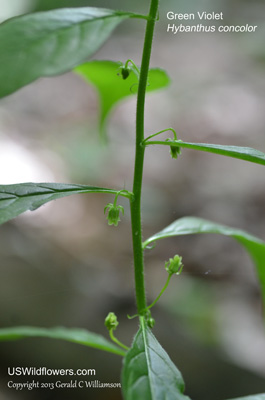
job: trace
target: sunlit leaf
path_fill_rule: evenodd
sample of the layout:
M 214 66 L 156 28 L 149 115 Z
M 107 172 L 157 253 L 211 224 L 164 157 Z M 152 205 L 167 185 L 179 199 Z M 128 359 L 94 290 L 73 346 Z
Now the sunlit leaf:
M 5 222 L 28 210 L 33 211 L 44 204 L 53 200 L 74 194 L 85 193 L 95 193 L 99 192 L 117 194 L 116 190 L 83 185 L 66 184 L 58 183 L 20 183 L 22 184 L 0 185 L 0 224 Z
M 83 77 L 88 82 L 93 84 L 96 88 L 99 94 L 100 100 L 100 126 L 101 134 L 104 138 L 104 131 L 106 119 L 110 111 L 116 103 L 126 97 L 137 94 L 138 86 L 138 76 L 132 68 L 127 78 L 123 79 L 121 70 L 122 62 L 103 61 L 93 61 L 91 62 L 85 63 L 77 67 L 74 71 Z M 168 85 L 170 81 L 168 76 L 165 71 L 157 68 L 149 70 L 147 92 L 155 91 L 155 90 L 160 89 Z
M 125 352 L 117 346 L 100 335 L 93 333 L 83 329 L 68 328 L 60 327 L 48 328 L 30 327 L 26 326 L 22 326 L 18 327 L 4 328 L 0 329 L 0 341 L 6 341 L 17 340 L 25 338 L 34 337 L 42 337 L 63 340 L 80 344 L 86 346 L 91 347 L 124 356 Z
M 70 70 L 96 52 L 109 36 L 115 27 L 121 22 L 130 17 L 142 17 L 133 14 L 114 11 L 100 8 L 87 7 L 85 8 L 67 8 L 25 15 L 10 19 L 0 24 L 0 52 L 1 56 L 0 71 L 0 97 L 6 96 L 35 80 L 41 77 L 57 75 Z
M 189 398 L 183 394 L 184 388 L 184 382 L 180 372 L 172 362 L 167 354 L 145 323 L 141 316 L 141 326 L 135 337 L 131 348 L 125 356 L 122 374 L 122 388 L 125 400 L 133 400 L 137 399 L 152 400 L 159 400 L 163 399 L 172 400 L 189 400 Z
M 157 145 L 174 146 L 183 148 L 187 148 L 201 151 L 213 153 L 243 160 L 259 164 L 265 165 L 265 153 L 255 149 L 247 147 L 221 145 L 204 143 L 194 143 L 184 142 L 180 140 L 174 141 L 163 141 L 149 140 L 145 143 L 148 145 Z
M 181 235 L 204 233 L 215 233 L 233 237 L 235 239 L 247 250 L 253 260 L 256 267 L 257 275 L 260 281 L 264 304 L 265 306 L 265 242 L 243 231 L 225 226 L 217 223 L 194 217 L 185 217 L 177 220 L 161 231 L 150 237 L 143 244 L 144 249 L 150 244 L 160 239 Z

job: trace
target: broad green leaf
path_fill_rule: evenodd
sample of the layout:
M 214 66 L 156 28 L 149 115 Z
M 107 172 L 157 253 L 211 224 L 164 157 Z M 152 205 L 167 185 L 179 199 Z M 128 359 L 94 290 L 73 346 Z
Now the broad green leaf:
M 232 400 L 265 400 L 265 394 L 258 394 L 256 395 L 249 396 L 245 397 L 242 397 L 234 399 L 229 399 Z
M 233 146 L 229 146 L 213 144 L 201 143 L 194 143 L 184 142 L 180 140 L 174 141 L 157 141 L 147 140 L 146 145 L 158 144 L 159 145 L 174 146 L 184 148 L 188 148 L 201 151 L 213 153 L 217 154 L 231 157 L 255 163 L 265 165 L 265 153 L 255 149 L 247 147 Z
M 62 327 L 46 328 L 32 327 L 24 326 L 19 327 L 5 328 L 0 329 L 0 341 L 8 341 L 21 339 L 31 337 L 41 337 L 64 340 L 71 342 L 77 343 L 82 345 L 95 348 L 120 355 L 124 356 L 125 352 L 117 346 L 100 335 L 93 333 L 83 329 L 67 328 Z
M 7 96 L 20 88 L 41 77 L 53 76 L 70 70 L 96 52 L 109 36 L 115 27 L 121 22 L 128 18 L 145 18 L 142 16 L 99 8 L 88 7 L 84 8 L 68 8 L 26 15 L 10 19 L 0 24 L 0 52 L 1 56 L 0 71 L 0 97 Z
M 174 222 L 166 228 L 147 239 L 143 244 L 143 248 L 146 248 L 150 243 L 155 242 L 160 239 L 181 235 L 204 233 L 215 233 L 233 237 L 235 239 L 242 245 L 243 245 L 254 261 L 261 286 L 264 304 L 265 306 L 265 242 L 256 237 L 249 234 L 243 231 L 225 226 L 217 223 L 194 217 L 184 217 Z
M 87 193 L 94 193 L 99 192 L 116 194 L 117 190 L 96 187 L 83 185 L 66 184 L 58 183 L 21 183 L 23 184 L 0 185 L 0 224 L 5 222 L 28 210 L 33 211 L 47 202 L 61 198 L 72 194 Z M 125 194 L 121 194 L 122 197 Z
M 140 320 L 140 328 L 135 337 L 131 348 L 127 353 L 124 360 L 124 364 L 122 374 L 122 387 L 125 400 L 133 400 L 137 399 L 152 400 L 159 400 L 163 399 L 172 400 L 189 400 L 189 398 L 183 394 L 184 388 L 184 383 L 180 372 L 172 362 L 167 354 L 156 339 L 141 317 Z
M 138 86 L 138 77 L 132 68 L 127 79 L 123 79 L 121 72 L 121 66 L 124 65 L 120 62 L 104 61 L 91 61 L 93 62 L 84 63 L 73 70 L 87 81 L 95 86 L 98 92 L 100 99 L 101 112 L 100 117 L 100 126 L 101 134 L 104 138 L 104 131 L 106 119 L 109 113 L 115 104 L 126 97 L 137 94 Z M 147 92 L 150 92 L 164 87 L 168 85 L 170 81 L 168 76 L 164 70 L 156 68 L 149 71 L 148 79 Z

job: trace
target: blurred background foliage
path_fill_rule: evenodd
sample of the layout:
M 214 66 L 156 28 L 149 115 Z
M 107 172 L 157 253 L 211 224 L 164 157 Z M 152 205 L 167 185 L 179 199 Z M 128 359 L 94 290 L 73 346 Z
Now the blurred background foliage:
M 128 321 L 126 315 L 135 313 L 129 209 L 125 199 L 119 201 L 125 208 L 125 215 L 117 228 L 109 227 L 103 213 L 104 206 L 114 199 L 103 195 L 83 195 L 63 199 L 47 205 L 33 213 L 27 213 L 1 227 L 0 258 L 0 323 L 2 327 L 20 325 L 82 327 L 106 335 L 103 321 L 109 311 L 115 311 L 120 321 L 117 336 L 129 344 L 137 328 L 137 320 Z M 265 5 L 263 1 L 218 0 L 162 1 L 153 50 L 152 66 L 166 68 L 172 80 L 172 86 L 166 90 L 148 96 L 146 107 L 146 135 L 173 126 L 182 140 L 248 146 L 265 151 L 265 104 L 264 27 Z M 259 287 L 251 261 L 237 243 L 230 239 L 212 235 L 201 235 L 161 241 L 154 250 L 146 252 L 146 277 L 149 303 L 155 298 L 166 278 L 163 262 L 177 253 L 182 254 L 185 267 L 181 276 L 175 277 L 153 312 L 156 322 L 154 333 L 183 373 L 189 396 L 195 400 L 220 400 L 265 391 L 265 340 Z M 128 99 L 112 113 L 108 126 L 109 143 L 106 147 L 99 143 L 97 124 L 98 109 L 97 94 L 76 75 L 70 73 L 54 78 L 41 80 L 0 101 L 0 184 L 34 181 L 71 182 L 118 188 L 131 188 L 134 152 L 135 99 Z M 264 202 L 265 196 L 264 171 L 261 166 L 188 150 L 176 161 L 169 158 L 168 149 L 151 147 L 146 152 L 143 198 L 144 237 L 148 237 L 176 219 L 186 215 L 194 215 L 246 230 L 264 239 Z M 72 344 L 45 340 L 30 339 L 19 342 L 1 344 L 1 400 L 73 398 L 72 390 L 17 392 L 6 389 L 7 366 L 46 366 L 50 368 L 95 368 L 100 381 L 119 382 L 121 362 L 118 357 Z M 178 12 L 215 11 L 224 13 L 225 24 L 258 24 L 256 34 L 189 34 L 173 35 L 166 32 L 166 11 Z M 97 6 L 146 13 L 149 1 L 93 0 L 0 0 L 0 20 L 24 13 L 62 7 Z M 144 21 L 129 21 L 120 26 L 94 58 L 125 61 L 129 58 L 140 64 L 144 27 Z M 119 390 L 74 391 L 75 399 L 121 399 Z

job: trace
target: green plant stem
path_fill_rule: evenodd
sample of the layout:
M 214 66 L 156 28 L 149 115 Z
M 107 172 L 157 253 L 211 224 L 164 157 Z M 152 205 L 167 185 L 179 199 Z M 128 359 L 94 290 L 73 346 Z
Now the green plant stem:
M 155 305 L 162 295 L 167 288 L 169 284 L 171 278 L 173 274 L 169 274 L 166 282 L 164 286 L 161 291 L 157 297 L 153 302 L 153 303 L 146 308 L 146 310 L 150 309 Z
M 137 99 L 136 120 L 136 145 L 133 189 L 134 197 L 134 201 L 131 201 L 131 218 L 132 234 L 134 261 L 135 286 L 136 300 L 137 308 L 139 315 L 143 315 L 146 308 L 145 283 L 144 278 L 144 263 L 142 245 L 141 203 L 142 179 L 143 175 L 144 153 L 145 148 L 142 144 L 144 137 L 144 118 L 145 98 L 147 82 L 150 60 L 154 30 L 158 8 L 159 0 L 151 0 L 149 15 L 147 23 L 144 44 L 140 74 Z
M 110 337 L 112 341 L 116 343 L 116 344 L 126 350 L 129 350 L 129 347 L 125 345 L 121 342 L 114 336 L 112 328 L 111 330 L 110 328 L 109 333 Z

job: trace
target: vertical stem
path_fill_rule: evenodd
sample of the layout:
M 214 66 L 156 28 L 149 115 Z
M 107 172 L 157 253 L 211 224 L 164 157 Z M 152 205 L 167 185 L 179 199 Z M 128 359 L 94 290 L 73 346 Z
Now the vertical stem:
M 144 146 L 141 144 L 144 139 L 144 116 L 145 98 L 147 82 L 150 60 L 154 30 L 158 9 L 159 0 L 151 0 L 148 22 L 146 28 L 140 73 L 138 90 L 136 116 L 136 148 L 135 159 L 134 180 L 133 187 L 134 199 L 131 203 L 131 217 L 134 260 L 135 286 L 137 309 L 139 314 L 143 315 L 146 308 L 145 286 L 144 273 L 144 262 L 142 244 L 141 202 L 142 180 L 143 175 L 144 153 Z

